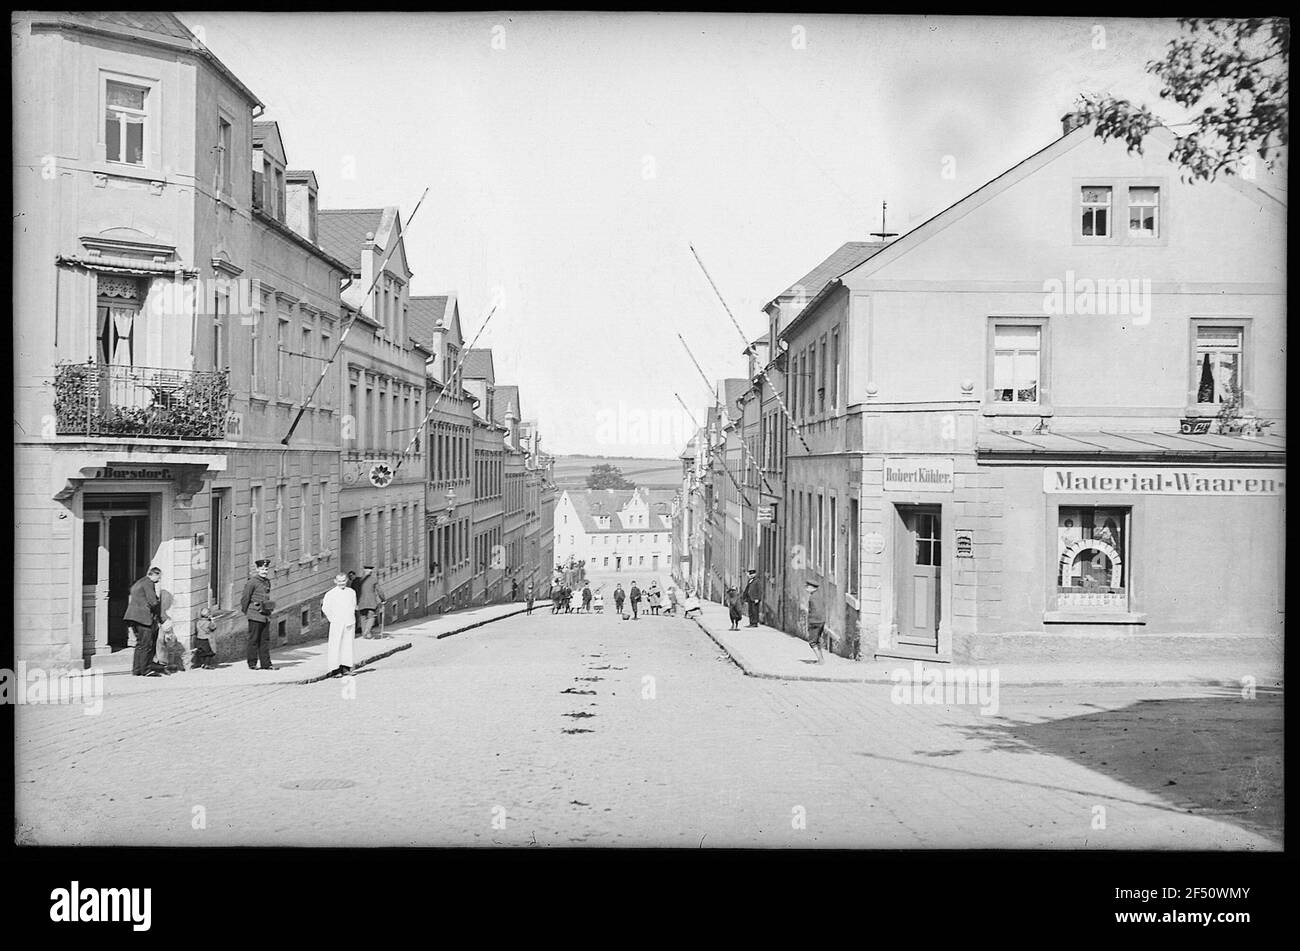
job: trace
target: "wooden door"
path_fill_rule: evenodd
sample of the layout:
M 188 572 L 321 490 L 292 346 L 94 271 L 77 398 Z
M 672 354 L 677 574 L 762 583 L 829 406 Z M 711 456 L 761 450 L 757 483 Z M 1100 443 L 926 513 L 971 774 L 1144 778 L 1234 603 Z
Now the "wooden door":
M 936 506 L 900 506 L 902 529 L 897 555 L 899 568 L 896 601 L 898 624 L 898 640 L 900 644 L 938 649 L 938 632 L 940 620 L 940 591 L 942 556 L 940 509 Z

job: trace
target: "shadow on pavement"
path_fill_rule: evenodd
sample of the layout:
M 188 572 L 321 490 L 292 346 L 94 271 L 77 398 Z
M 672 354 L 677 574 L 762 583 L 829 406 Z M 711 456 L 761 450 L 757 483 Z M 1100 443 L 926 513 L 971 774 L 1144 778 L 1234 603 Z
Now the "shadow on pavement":
M 1213 696 L 1144 700 L 1116 709 L 1108 709 L 1041 723 L 993 722 L 963 729 L 966 735 L 993 750 L 1057 755 L 1158 796 L 1182 810 L 1222 820 L 1281 842 L 1284 828 L 1283 767 L 1283 702 L 1281 690 L 1259 690 L 1254 699 L 1243 699 L 1240 689 L 1212 688 Z

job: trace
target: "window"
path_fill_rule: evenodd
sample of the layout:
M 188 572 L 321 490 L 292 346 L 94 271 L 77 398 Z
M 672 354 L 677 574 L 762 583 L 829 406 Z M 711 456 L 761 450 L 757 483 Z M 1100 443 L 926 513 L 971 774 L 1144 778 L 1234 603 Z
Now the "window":
M 285 551 L 285 487 L 280 485 L 275 488 L 275 504 L 276 508 L 275 517 L 275 553 L 277 564 L 283 560 Z
M 1112 200 L 1112 188 L 1108 186 L 1086 186 L 1081 189 L 1081 208 L 1082 212 L 1081 235 L 1088 237 L 1106 237 L 1110 235 L 1110 215 Z
M 916 515 L 916 543 L 915 566 L 942 566 L 940 528 L 940 514 L 923 512 Z
M 283 397 L 288 391 L 288 371 L 286 362 L 289 328 L 289 320 L 282 316 L 277 323 L 277 394 Z
M 134 277 L 99 275 L 97 279 L 97 327 L 96 360 L 102 364 L 116 366 L 135 366 L 135 330 L 147 289 L 143 283 Z
M 815 405 L 817 381 L 817 359 L 815 343 L 808 348 L 808 362 L 806 368 L 807 373 L 806 380 L 806 388 L 807 396 L 805 402 L 805 416 L 812 416 L 815 410 Z
M 1158 237 L 1159 188 L 1155 187 L 1129 187 L 1128 192 L 1128 203 L 1129 231 L 1130 235 L 1145 237 Z
M 837 499 L 834 495 L 829 498 L 829 572 L 832 582 L 837 580 Z
M 993 377 L 993 400 L 998 402 L 1035 403 L 1039 401 L 1041 327 L 1025 325 L 996 325 L 994 331 Z
M 109 80 L 106 84 L 105 127 L 106 159 L 111 162 L 143 166 L 147 99 L 149 90 L 145 87 Z
M 250 541 L 251 561 L 263 556 L 263 490 L 262 486 L 252 486 L 250 496 Z
M 322 481 L 319 487 L 318 503 L 319 551 L 323 553 L 329 550 L 329 501 L 328 497 L 329 483 Z
M 1229 401 L 1233 398 L 1234 390 L 1241 386 L 1241 363 L 1243 348 L 1243 327 L 1199 326 L 1196 331 L 1195 361 L 1193 369 L 1197 404 L 1217 404 Z
M 231 194 L 232 134 L 232 124 L 223 118 L 219 118 L 216 148 L 216 177 L 215 190 L 218 195 L 227 195 Z
M 1059 610 L 1128 610 L 1127 564 L 1129 509 L 1117 507 L 1098 508 L 1061 506 L 1058 513 L 1057 605 Z
M 310 501 L 311 487 L 309 482 L 303 482 L 301 486 L 299 512 L 300 556 L 305 557 L 310 553 L 311 541 L 312 536 L 310 522 Z
M 818 413 L 824 413 L 826 408 L 826 401 L 827 379 L 829 372 L 827 356 L 827 339 L 824 334 L 820 344 L 820 359 L 821 375 L 817 391 L 818 405 Z
M 220 370 L 226 368 L 229 364 L 225 336 L 225 322 L 229 309 L 229 303 L 227 292 L 223 290 L 218 290 L 215 295 L 215 312 L 213 316 L 212 334 L 213 352 L 213 370 Z
M 838 327 L 831 334 L 831 356 L 833 368 L 833 373 L 830 383 L 831 390 L 830 395 L 830 404 L 833 411 L 838 410 L 839 406 L 838 400 L 839 396 L 841 369 L 840 346 L 840 333 Z
M 310 326 L 301 328 L 301 353 L 299 361 L 301 366 L 300 381 L 302 402 L 305 403 L 313 383 L 311 377 L 312 355 L 312 344 L 313 332 Z

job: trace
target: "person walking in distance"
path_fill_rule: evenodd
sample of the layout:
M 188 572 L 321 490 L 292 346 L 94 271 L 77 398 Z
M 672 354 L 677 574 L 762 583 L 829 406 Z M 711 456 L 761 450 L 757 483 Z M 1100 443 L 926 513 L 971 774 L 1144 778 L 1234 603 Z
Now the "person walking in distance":
M 134 628 L 136 641 L 132 671 L 135 676 L 160 676 L 161 672 L 154 660 L 161 607 L 157 586 L 161 578 L 161 570 L 152 566 L 144 576 L 135 582 L 130 589 L 127 609 L 123 617 L 129 627 Z
M 337 574 L 334 579 L 334 587 L 326 593 L 322 601 L 322 612 L 330 623 L 327 656 L 328 676 L 347 675 L 354 665 L 353 653 L 356 611 L 356 595 L 345 574 Z
M 808 579 L 805 584 L 806 591 L 804 613 L 806 620 L 806 633 L 807 639 L 817 658 L 819 664 L 825 664 L 822 643 L 822 639 L 825 627 L 825 615 L 817 582 Z
M 621 617 L 623 614 L 626 595 L 620 583 L 617 583 L 613 593 L 614 602 L 617 614 Z
M 533 609 L 535 597 L 534 584 L 531 579 L 527 581 L 525 588 L 526 615 L 531 615 Z
M 592 592 L 589 583 L 585 583 L 582 592 L 582 609 L 584 613 L 590 613 L 592 597 Z
M 361 617 L 362 632 L 361 636 L 366 639 L 377 639 L 379 636 L 371 633 L 376 617 L 376 611 L 381 610 L 386 600 L 386 596 L 373 573 L 374 565 L 365 565 L 363 569 L 363 574 L 360 581 L 357 604 Z
M 756 570 L 750 569 L 748 573 L 748 579 L 744 591 L 744 597 L 748 607 L 748 627 L 753 628 L 759 626 L 759 613 L 762 596 L 761 584 L 758 578 Z
M 637 586 L 637 583 L 634 579 L 629 591 L 629 600 L 631 607 L 632 620 L 638 619 L 638 613 L 639 607 L 642 597 L 641 589 Z
M 270 599 L 271 585 L 269 579 L 270 559 L 258 559 L 255 563 L 254 576 L 249 579 L 244 588 L 240 602 L 240 609 L 248 621 L 248 635 L 246 649 L 246 660 L 249 668 L 267 670 L 273 670 L 271 666 L 268 627 L 275 603 Z

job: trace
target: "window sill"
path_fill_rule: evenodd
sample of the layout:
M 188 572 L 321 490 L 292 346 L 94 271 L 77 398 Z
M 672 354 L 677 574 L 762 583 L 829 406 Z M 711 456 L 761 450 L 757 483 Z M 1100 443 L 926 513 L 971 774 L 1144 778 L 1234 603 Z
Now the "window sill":
M 1054 415 L 1053 407 L 1049 404 L 1026 404 L 991 402 L 986 401 L 981 408 L 981 414 L 986 417 L 1008 416 L 1013 417 L 1049 417 Z
M 1076 611 L 1048 611 L 1043 613 L 1043 623 L 1048 624 L 1059 623 L 1129 625 L 1147 623 L 1147 614 L 1135 612 L 1103 611 L 1090 612 Z

